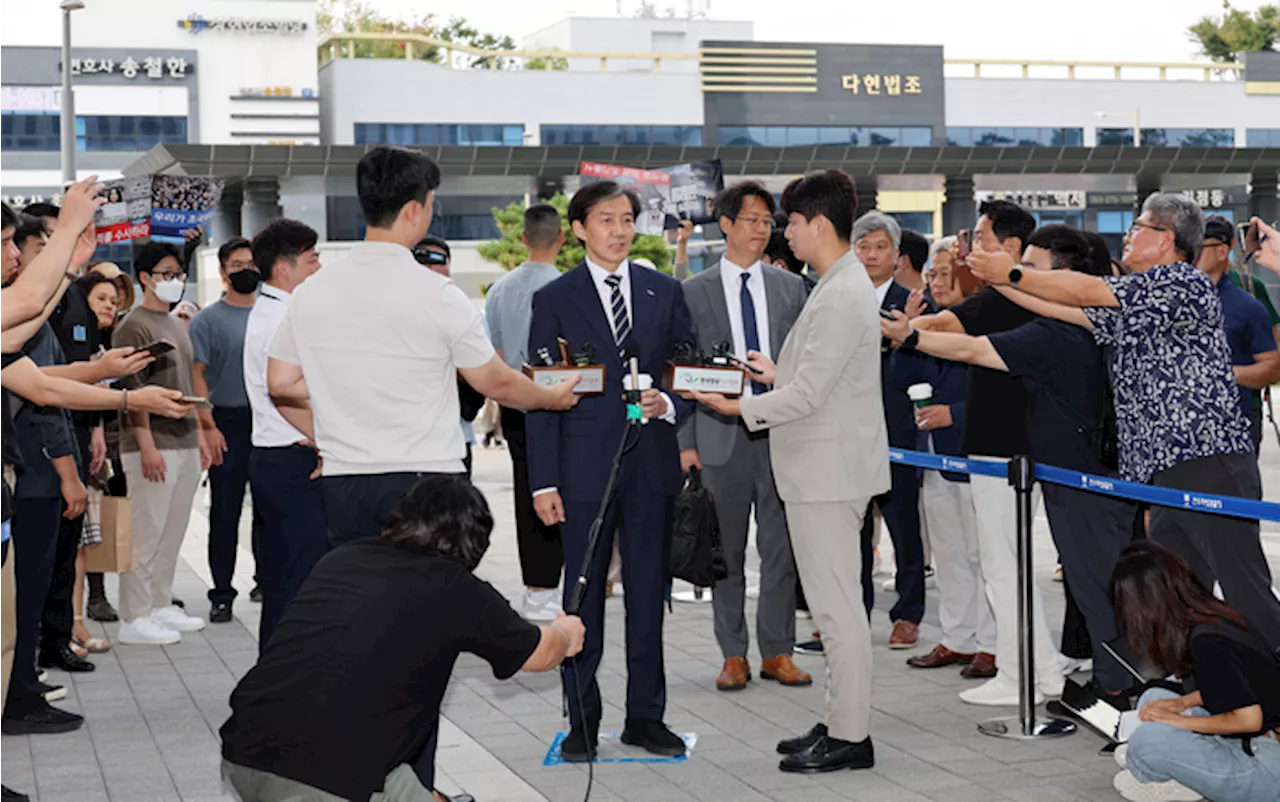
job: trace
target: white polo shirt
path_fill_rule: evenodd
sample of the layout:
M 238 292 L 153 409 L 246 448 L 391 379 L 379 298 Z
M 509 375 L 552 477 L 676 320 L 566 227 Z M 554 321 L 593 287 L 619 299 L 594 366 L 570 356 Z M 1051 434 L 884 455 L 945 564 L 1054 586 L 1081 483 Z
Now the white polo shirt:
M 305 435 L 284 419 L 270 398 L 267 383 L 268 349 L 291 303 L 291 295 L 287 291 L 264 283 L 260 288 L 258 299 L 250 311 L 246 327 L 243 352 L 243 369 L 246 392 L 252 412 L 252 445 L 261 448 L 274 448 L 290 446 L 306 439 Z
M 477 308 L 452 281 L 417 263 L 405 246 L 383 242 L 364 242 L 355 246 L 342 260 L 319 271 L 300 286 L 270 348 L 270 357 L 301 366 L 310 392 L 317 446 L 324 458 L 324 476 L 416 472 L 462 473 L 465 448 L 460 426 L 456 368 L 481 367 L 495 355 Z

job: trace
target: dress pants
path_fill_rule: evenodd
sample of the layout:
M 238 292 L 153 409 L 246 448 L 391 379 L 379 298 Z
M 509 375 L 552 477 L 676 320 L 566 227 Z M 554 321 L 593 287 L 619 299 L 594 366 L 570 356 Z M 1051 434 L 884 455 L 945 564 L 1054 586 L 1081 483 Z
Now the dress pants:
M 314 566 L 329 550 L 328 530 L 321 479 L 309 479 L 317 464 L 316 452 L 308 446 L 295 445 L 277 448 L 253 448 L 249 462 L 249 477 L 256 510 L 260 513 L 263 527 L 256 564 L 262 596 L 259 639 L 259 651 L 265 648 L 287 605 L 296 594 Z
M 379 536 L 395 505 L 418 480 L 433 474 L 410 472 L 396 473 L 326 476 L 320 480 L 324 498 L 324 513 L 326 517 L 330 547 L 335 548 L 346 543 L 363 538 Z
M 1272 590 L 1272 576 L 1261 545 L 1258 521 L 1152 505 L 1149 529 L 1150 538 L 1173 550 L 1187 560 L 1205 587 L 1212 589 L 1215 579 L 1220 584 L 1226 602 L 1243 615 L 1249 624 L 1274 649 L 1280 648 L 1280 604 Z M 1183 462 L 1154 475 L 1151 484 L 1182 490 L 1257 499 L 1261 497 L 1260 479 L 1254 453 L 1219 455 Z
M 879 506 L 893 542 L 896 563 L 895 588 L 899 596 L 890 612 L 891 622 L 905 621 L 918 624 L 922 619 L 925 609 L 924 555 L 919 513 L 919 482 L 915 468 L 897 463 L 891 465 L 891 491 L 873 498 L 861 518 L 862 561 L 862 582 L 864 590 L 864 601 L 868 615 L 874 604 L 872 541 L 874 530 L 870 506 L 872 502 Z
M 654 495 L 634 466 L 624 463 L 616 495 L 603 524 L 602 533 L 618 532 L 625 600 L 627 679 L 626 714 L 629 719 L 661 721 L 665 713 L 666 691 L 662 631 L 675 497 Z M 602 716 L 602 703 L 596 675 L 604 647 L 604 589 L 611 553 L 608 535 L 604 533 L 597 542 L 579 615 L 587 629 L 583 651 L 575 660 L 566 662 L 562 677 L 573 727 L 580 726 L 585 719 L 594 731 Z M 584 562 L 590 527 L 597 513 L 598 501 L 565 500 L 565 523 L 561 524 L 566 564 L 575 573 Z M 563 600 L 566 605 L 574 585 L 566 581 Z M 579 688 L 584 702 L 579 705 Z
M 997 644 L 996 648 L 997 664 L 1001 676 L 1015 682 L 1019 681 L 1018 647 L 1020 636 L 1017 609 L 1018 567 L 1017 556 L 1016 493 L 1005 477 L 993 477 L 974 474 L 970 483 L 978 525 L 980 559 L 986 591 L 996 622 Z M 1063 685 L 1059 653 L 1052 642 L 1047 625 L 1042 597 L 1037 584 L 1033 583 L 1033 618 L 1034 656 L 1038 686 L 1048 696 L 1058 696 Z M 1032 515 L 1038 506 L 1039 485 L 1033 492 Z
M 133 509 L 133 536 L 138 565 L 134 570 L 120 574 L 120 619 L 125 622 L 148 616 L 155 610 L 171 604 L 174 576 L 181 546 L 184 539 L 201 473 L 199 449 L 165 449 L 160 451 L 166 463 L 165 482 L 153 482 L 144 477 L 140 452 L 130 452 L 120 455 L 128 480 Z
M 723 656 L 747 658 L 748 649 L 748 629 L 744 612 L 746 583 L 744 571 L 748 538 L 749 518 L 754 504 L 757 547 L 760 557 L 760 590 L 756 619 L 757 643 L 762 659 L 772 659 L 792 652 L 795 642 L 795 604 L 796 570 L 783 505 L 778 496 L 770 460 L 769 441 L 766 434 L 751 434 L 740 423 L 735 429 L 735 439 L 729 461 L 723 465 L 705 467 L 702 474 L 705 485 L 714 498 L 728 573 L 727 579 L 717 581 L 712 594 L 715 634 Z
M 0 711 L 3 711 L 6 702 L 13 664 L 13 659 L 16 646 L 16 590 L 14 544 L 11 538 L 0 545 L 0 559 L 3 567 L 0 573 Z M 8 535 L 11 525 L 11 519 L 2 523 Z
M 17 547 L 13 556 L 16 579 L 16 636 L 12 677 L 15 691 L 20 687 L 26 694 L 9 694 L 7 704 L 14 704 L 16 698 L 32 695 L 38 700 L 35 662 L 40 628 L 40 621 L 51 580 L 64 501 L 59 498 L 19 498 L 15 500 L 11 522 L 12 540 Z
M 930 534 L 940 596 L 939 615 L 942 632 L 941 644 L 954 652 L 969 654 L 977 652 L 995 653 L 996 645 L 996 623 L 985 590 L 978 541 L 977 521 L 969 482 L 950 481 L 935 470 L 924 471 L 922 493 L 924 517 Z
M 75 577 L 75 565 L 80 546 L 84 519 L 83 515 L 73 519 L 60 518 L 49 587 L 42 610 L 40 632 L 40 648 L 51 650 L 70 642 L 74 620 L 74 614 L 72 601 Z
M 1071 593 L 1087 626 L 1094 663 L 1094 676 L 1105 690 L 1113 692 L 1127 690 L 1133 683 L 1133 678 L 1102 646 L 1102 642 L 1113 643 L 1119 636 L 1119 629 L 1110 593 L 1110 579 L 1121 553 L 1131 540 L 1134 505 L 1127 501 L 1046 482 L 1042 490 L 1052 535 L 1064 569 L 1064 575 L 1071 583 Z
M 825 720 L 831 737 L 858 743 L 868 737 L 872 680 L 872 651 L 869 625 L 857 577 L 861 576 L 861 548 L 850 534 L 862 530 L 862 521 L 870 502 L 863 499 L 828 503 L 787 502 L 786 511 L 796 562 L 816 628 L 821 632 L 826 656 L 827 684 Z
M 214 585 L 207 593 L 210 603 L 233 602 L 238 593 L 232 585 L 239 544 L 239 525 L 242 513 L 245 489 L 249 479 L 249 465 L 251 451 L 252 413 L 250 407 L 225 407 L 213 409 L 212 416 L 227 445 L 222 464 L 212 466 L 208 469 L 211 507 L 209 520 L 208 557 Z M 256 564 L 258 560 L 262 524 L 255 495 L 251 542 Z
M 501 410 L 501 427 L 507 442 L 513 470 L 515 520 L 519 555 L 524 585 L 531 588 L 554 588 L 559 585 L 564 562 L 560 527 L 544 525 L 535 514 L 529 479 L 525 412 L 504 407 Z

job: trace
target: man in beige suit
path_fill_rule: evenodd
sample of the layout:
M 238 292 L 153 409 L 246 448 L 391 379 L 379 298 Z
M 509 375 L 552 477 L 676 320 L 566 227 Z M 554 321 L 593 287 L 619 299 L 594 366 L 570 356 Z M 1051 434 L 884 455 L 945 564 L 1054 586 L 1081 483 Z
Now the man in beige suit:
M 814 268 L 821 277 L 783 345 L 776 368 L 766 356 L 752 353 L 750 362 L 764 373 L 755 380 L 774 386 L 770 391 L 738 400 L 697 392 L 693 397 L 723 415 L 741 415 L 749 431 L 771 429 L 771 459 L 780 496 L 785 503 L 797 567 L 818 629 L 822 632 L 828 659 L 827 719 L 802 736 L 778 743 L 782 771 L 817 772 L 846 768 L 869 768 L 875 763 L 869 727 L 872 662 L 869 627 L 860 585 L 860 530 L 869 499 L 890 489 L 887 436 L 881 398 L 879 360 L 880 332 L 876 298 L 870 279 L 851 251 L 850 238 L 857 198 L 850 178 L 840 170 L 814 172 L 790 183 L 782 197 L 782 209 L 790 216 L 786 236 L 796 256 Z

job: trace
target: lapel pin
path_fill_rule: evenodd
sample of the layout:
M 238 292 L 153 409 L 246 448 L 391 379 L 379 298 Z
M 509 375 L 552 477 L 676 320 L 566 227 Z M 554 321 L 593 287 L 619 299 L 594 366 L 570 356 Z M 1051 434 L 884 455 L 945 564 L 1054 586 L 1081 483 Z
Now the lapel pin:
M 651 297 L 655 295 L 654 291 L 651 289 L 646 289 L 646 294 Z

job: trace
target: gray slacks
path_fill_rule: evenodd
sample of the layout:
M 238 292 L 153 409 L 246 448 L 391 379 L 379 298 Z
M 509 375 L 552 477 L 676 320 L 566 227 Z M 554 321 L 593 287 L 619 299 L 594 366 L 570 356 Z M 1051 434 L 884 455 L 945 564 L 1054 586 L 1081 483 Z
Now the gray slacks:
M 739 425 L 730 459 L 725 465 L 703 467 L 704 484 L 714 497 L 729 577 L 717 582 L 713 591 L 714 631 L 724 658 L 747 657 L 749 636 L 744 611 L 746 582 L 744 573 L 750 513 L 755 510 L 757 548 L 761 559 L 761 582 L 756 618 L 757 643 L 762 659 L 772 659 L 784 654 L 790 655 L 795 642 L 795 602 L 796 568 L 785 514 L 774 480 L 767 437 L 750 434 Z

